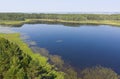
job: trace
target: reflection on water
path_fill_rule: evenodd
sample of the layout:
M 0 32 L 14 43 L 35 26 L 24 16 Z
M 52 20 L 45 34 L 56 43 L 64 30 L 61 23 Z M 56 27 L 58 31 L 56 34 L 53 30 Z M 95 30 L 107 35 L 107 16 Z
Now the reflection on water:
M 113 27 L 106 25 L 95 26 L 91 25 L 82 25 L 79 27 L 75 27 L 71 25 L 73 27 L 65 27 L 64 25 L 52 24 L 49 25 L 45 24 L 26 24 L 21 27 L 17 28 L 11 27 L 13 28 L 2 27 L 0 28 L 0 32 L 4 31 L 7 32 L 12 31 L 10 30 L 15 31 L 20 33 L 23 34 L 23 39 L 27 39 L 27 41 L 32 47 L 37 45 L 41 49 L 37 48 L 36 49 L 35 51 L 38 50 L 44 53 L 45 51 L 47 56 L 47 53 L 60 55 L 65 61 L 70 62 L 70 64 L 76 67 L 82 68 L 85 67 L 89 67 L 93 66 L 100 65 L 107 67 L 110 67 L 114 69 L 119 72 L 120 68 L 120 61 L 119 63 L 120 57 L 120 28 L 118 27 Z M 4 30 L 8 30 L 10 31 L 6 31 Z
M 11 30 L 10 27 L 1 27 L 0 25 L 0 33 L 15 33 L 15 31 Z
M 63 40 L 58 40 L 55 42 L 59 43 L 63 42 Z

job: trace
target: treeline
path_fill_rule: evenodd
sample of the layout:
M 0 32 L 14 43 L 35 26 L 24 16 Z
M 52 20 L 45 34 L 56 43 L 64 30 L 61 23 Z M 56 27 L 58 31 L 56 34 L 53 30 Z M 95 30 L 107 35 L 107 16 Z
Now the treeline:
M 56 70 L 55 69 L 53 66 L 44 61 L 44 58 L 43 61 L 41 57 L 40 60 L 35 60 L 30 56 L 22 51 L 19 47 L 19 46 L 15 44 L 10 42 L 7 40 L 3 38 L 0 38 L 0 79 L 64 79 L 64 77 L 63 73 Z M 41 64 L 41 62 L 43 62 L 47 64 L 45 65 Z
M 94 20 L 120 20 L 120 14 L 44 14 L 40 13 L 42 14 L 33 13 L 29 14 L 31 13 L 0 13 L 0 20 L 11 20 L 16 21 L 16 20 L 20 21 L 24 21 L 26 19 L 49 19 L 60 20 L 75 21 L 79 21 Z

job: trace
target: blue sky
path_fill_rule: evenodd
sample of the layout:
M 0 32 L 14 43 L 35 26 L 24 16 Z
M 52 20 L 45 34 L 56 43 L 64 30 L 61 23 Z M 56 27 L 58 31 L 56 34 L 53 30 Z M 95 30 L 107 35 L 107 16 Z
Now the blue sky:
M 120 12 L 120 0 L 0 0 L 0 12 Z

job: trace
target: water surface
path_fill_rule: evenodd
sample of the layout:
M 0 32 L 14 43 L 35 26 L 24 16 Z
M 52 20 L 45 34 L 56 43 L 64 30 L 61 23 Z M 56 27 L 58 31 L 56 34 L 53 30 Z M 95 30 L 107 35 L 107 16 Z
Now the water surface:
M 107 67 L 110 67 L 116 71 L 120 73 L 120 34 L 120 28 L 118 27 L 114 27 L 106 25 L 98 25 L 100 26 L 94 25 L 82 25 L 78 27 L 70 27 L 62 25 L 54 24 L 49 25 L 47 24 L 26 24 L 21 27 L 15 27 L 9 28 L 13 31 L 14 31 L 18 32 L 22 34 L 27 34 L 25 35 L 29 36 L 29 40 L 34 41 L 35 41 L 38 47 L 46 48 L 50 53 L 50 54 L 54 54 L 59 55 L 67 62 L 69 62 L 72 66 L 80 68 L 89 67 L 93 66 L 100 65 Z M 0 29 L 2 28 L 2 30 L 7 28 L 2 27 Z

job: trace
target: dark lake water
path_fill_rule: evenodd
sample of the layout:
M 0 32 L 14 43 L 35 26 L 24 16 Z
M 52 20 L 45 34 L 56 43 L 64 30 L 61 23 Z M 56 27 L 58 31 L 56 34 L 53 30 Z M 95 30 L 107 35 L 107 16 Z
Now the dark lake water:
M 51 54 L 60 55 L 64 60 L 68 62 L 73 66 L 79 68 L 89 67 L 99 65 L 106 67 L 109 67 L 120 73 L 120 28 L 118 27 L 114 27 L 107 25 L 98 25 L 100 26 L 94 25 L 82 25 L 77 27 L 67 26 L 55 24 L 26 24 L 21 27 L 13 27 L 9 29 L 13 29 L 12 30 L 23 34 L 25 34 L 30 37 L 28 39 L 36 42 L 38 47 L 46 48 L 50 53 Z M 3 28 L 4 27 L 1 27 L 2 31 L 6 29 L 9 31 L 7 27 Z

